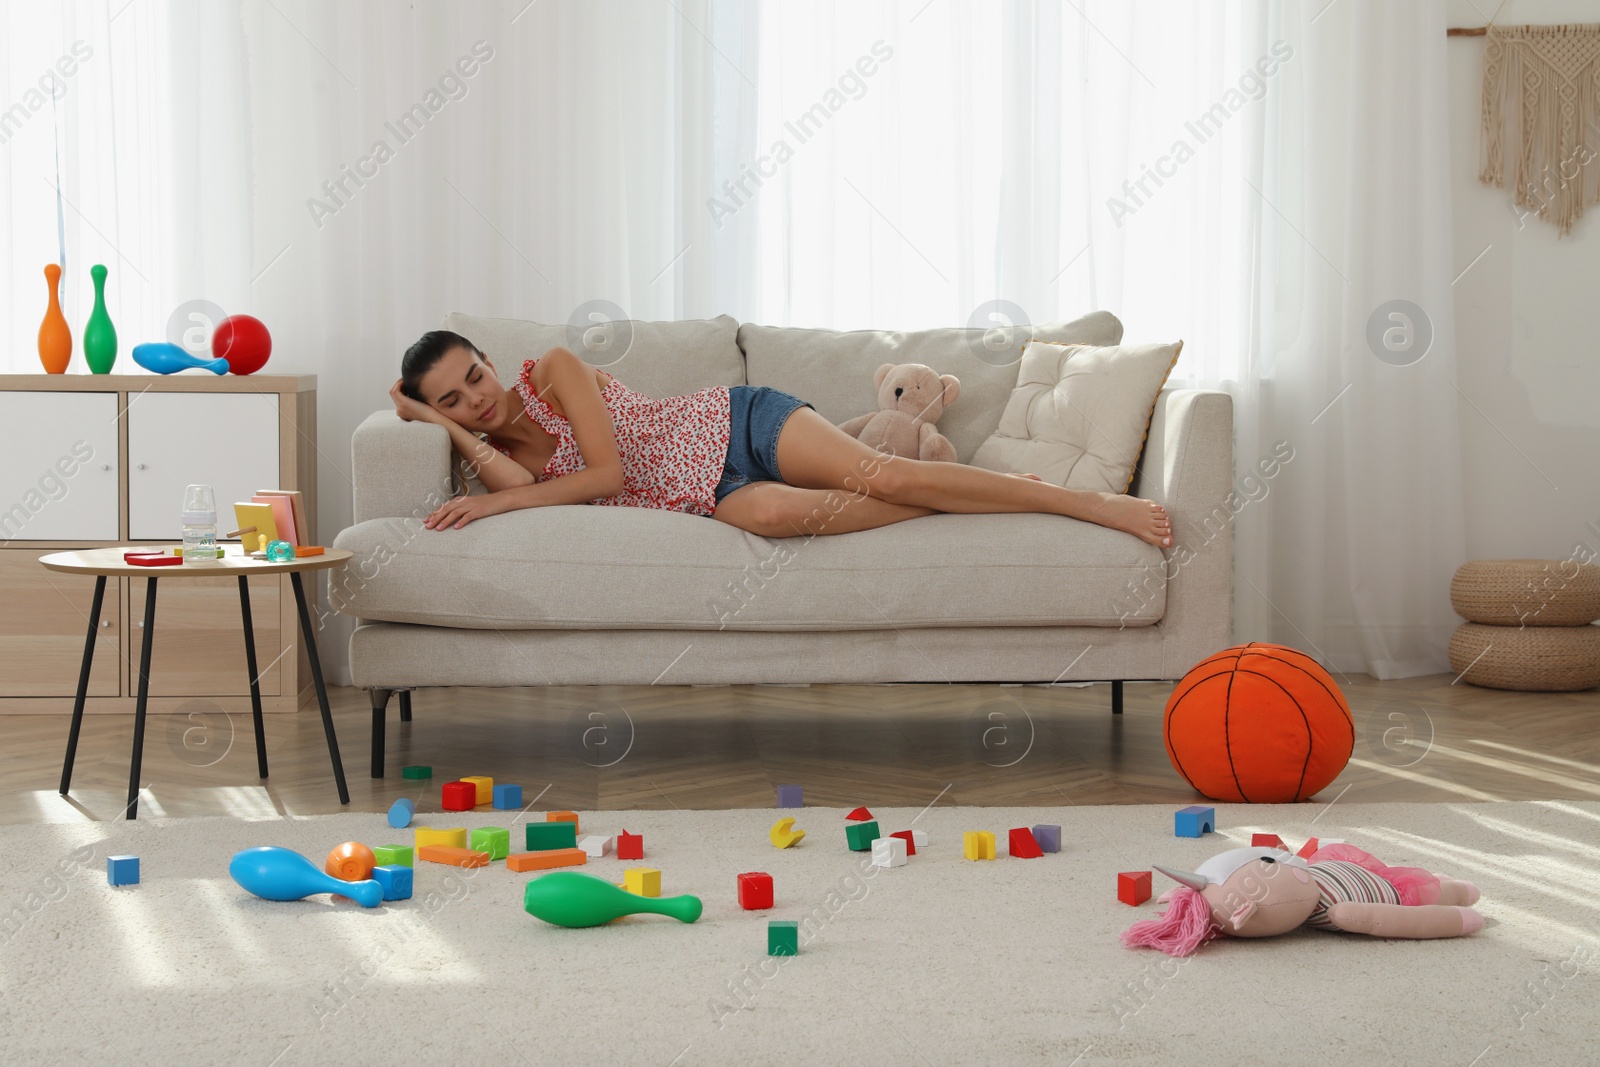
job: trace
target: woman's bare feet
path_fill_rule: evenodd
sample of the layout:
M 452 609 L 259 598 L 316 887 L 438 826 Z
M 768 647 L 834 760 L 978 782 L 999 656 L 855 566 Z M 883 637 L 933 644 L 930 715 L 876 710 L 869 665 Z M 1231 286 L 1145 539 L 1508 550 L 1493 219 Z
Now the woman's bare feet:
M 1163 507 L 1154 501 L 1120 494 L 1100 493 L 1101 502 L 1091 520 L 1108 527 L 1130 533 L 1157 547 L 1171 546 L 1171 528 L 1170 521 Z

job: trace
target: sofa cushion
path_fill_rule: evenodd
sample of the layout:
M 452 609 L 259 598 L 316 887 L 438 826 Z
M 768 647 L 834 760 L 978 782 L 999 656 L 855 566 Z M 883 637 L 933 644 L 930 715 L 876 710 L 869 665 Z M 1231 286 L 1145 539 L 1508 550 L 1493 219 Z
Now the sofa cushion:
M 954 444 L 959 462 L 967 463 L 997 426 L 1018 379 L 1018 367 L 1024 345 L 1028 340 L 1113 346 L 1121 341 L 1123 326 L 1110 312 L 1097 311 L 1072 321 L 986 331 L 963 328 L 945 328 L 908 332 L 873 330 L 842 331 L 743 324 L 738 329 L 738 344 L 745 356 L 748 384 L 780 389 L 813 403 L 818 412 L 836 425 L 877 409 L 873 372 L 883 363 L 920 363 L 961 380 L 961 395 L 939 421 L 938 430 Z
M 356 555 L 330 582 L 329 599 L 337 611 L 365 619 L 479 629 L 636 629 L 859 630 L 986 625 L 1146 625 L 1160 620 L 1165 604 L 1161 552 L 1130 535 L 1065 517 L 1035 513 L 936 514 L 848 535 L 768 539 L 707 518 L 660 510 L 572 505 L 526 509 L 477 520 L 458 530 L 426 531 L 417 520 L 373 519 L 341 531 L 334 543 Z

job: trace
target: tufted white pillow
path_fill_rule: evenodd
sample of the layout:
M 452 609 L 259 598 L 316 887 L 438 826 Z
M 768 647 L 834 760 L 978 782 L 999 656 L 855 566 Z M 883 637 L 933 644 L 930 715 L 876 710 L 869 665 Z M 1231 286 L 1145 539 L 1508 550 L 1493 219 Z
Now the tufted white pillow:
M 1060 344 L 1031 340 L 1024 347 L 1017 382 L 994 433 L 975 451 L 971 465 L 1003 472 L 1033 472 L 1046 482 L 1070 488 L 1125 493 L 1131 487 L 1136 465 L 1159 394 L 1179 356 L 1183 343 L 1105 346 Z

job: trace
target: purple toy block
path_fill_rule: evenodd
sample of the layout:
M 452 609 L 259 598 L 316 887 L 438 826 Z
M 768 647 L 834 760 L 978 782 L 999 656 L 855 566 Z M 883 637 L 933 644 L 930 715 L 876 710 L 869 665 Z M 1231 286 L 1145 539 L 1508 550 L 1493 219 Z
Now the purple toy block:
M 777 808 L 799 808 L 803 806 L 802 793 L 802 787 L 798 785 L 777 785 Z
M 1060 849 L 1061 826 L 1052 824 L 1033 825 L 1031 832 L 1043 853 L 1058 853 Z

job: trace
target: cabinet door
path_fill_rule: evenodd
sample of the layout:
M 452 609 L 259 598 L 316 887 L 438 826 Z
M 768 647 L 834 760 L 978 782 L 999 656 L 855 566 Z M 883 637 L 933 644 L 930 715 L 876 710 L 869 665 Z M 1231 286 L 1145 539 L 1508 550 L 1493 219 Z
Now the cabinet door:
M 158 582 L 149 692 L 154 696 L 217 696 L 248 695 L 249 691 L 237 577 L 172 579 Z M 294 653 L 287 653 L 281 639 L 279 594 L 282 577 L 256 578 L 249 583 L 260 690 L 265 697 L 279 695 L 280 668 Z M 137 694 L 147 579 L 128 578 L 129 625 L 128 695 Z
M 0 510 L 0 538 L 26 540 L 118 540 L 118 462 L 117 393 L 9 391 L 0 393 Z
M 235 529 L 233 503 L 248 502 L 257 489 L 279 488 L 279 415 L 277 394 L 252 393 L 226 394 L 145 392 L 132 398 L 128 409 L 129 538 L 134 541 L 175 540 L 181 536 L 181 511 L 188 484 L 210 484 L 215 494 L 220 534 Z
M 95 578 L 48 571 L 38 563 L 39 550 L 14 549 L 0 552 L 0 589 L 4 589 L 4 609 L 0 611 L 0 697 L 74 696 L 76 692 Z M 113 577 L 107 581 L 100 617 L 88 695 L 118 697 L 120 672 L 119 581 Z M 63 702 L 62 711 L 71 711 L 71 701 Z

